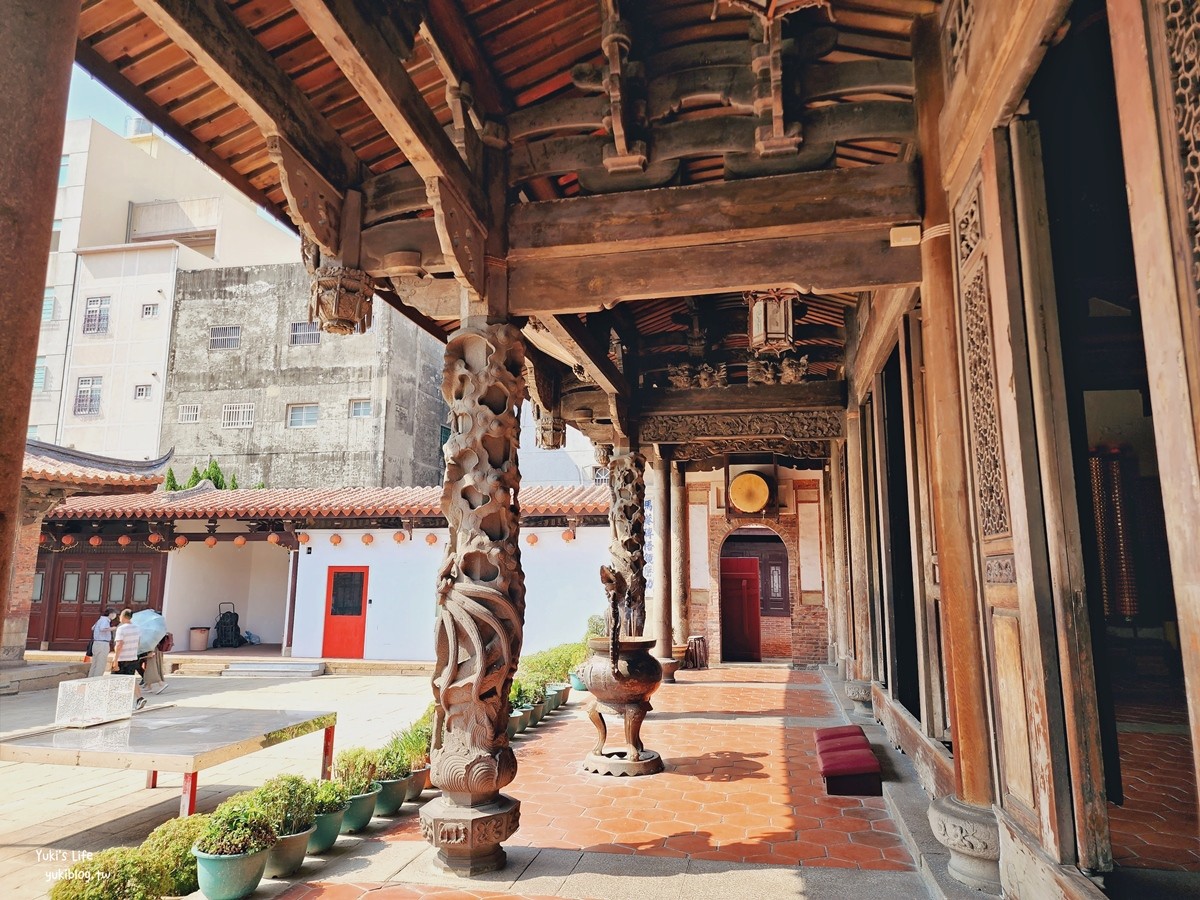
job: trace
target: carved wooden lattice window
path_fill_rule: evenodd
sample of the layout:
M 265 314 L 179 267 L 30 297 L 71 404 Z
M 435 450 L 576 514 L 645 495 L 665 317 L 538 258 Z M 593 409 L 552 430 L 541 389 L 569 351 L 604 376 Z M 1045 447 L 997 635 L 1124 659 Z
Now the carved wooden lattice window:
M 1191 273 L 1193 282 L 1200 285 L 1200 3 L 1195 0 L 1169 0 L 1164 5 L 1166 42 L 1172 70 L 1175 116 L 1179 137 L 1178 150 L 1181 156 L 1185 208 L 1191 245 Z
M 970 430 L 969 440 L 973 463 L 979 525 L 985 538 L 1006 534 L 1010 531 L 1007 494 L 1000 433 L 986 244 L 981 217 L 981 185 L 978 178 L 964 194 L 955 214 L 955 239 L 958 267 L 958 289 Z
M 965 63 L 969 41 L 973 28 L 975 17 L 975 9 L 973 0 L 953 0 L 947 11 L 943 29 L 946 48 L 946 54 L 951 80 L 959 72 Z

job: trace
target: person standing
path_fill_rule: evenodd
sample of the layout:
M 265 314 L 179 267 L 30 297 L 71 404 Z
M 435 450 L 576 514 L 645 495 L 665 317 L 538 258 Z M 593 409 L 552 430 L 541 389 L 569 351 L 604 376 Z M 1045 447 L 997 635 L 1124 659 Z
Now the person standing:
M 140 629 L 131 621 L 133 613 L 130 608 L 124 608 L 120 614 L 120 623 L 116 630 L 115 637 L 113 670 L 118 674 L 135 676 L 135 709 L 141 709 L 147 702 L 142 695 L 138 681 L 138 653 L 140 637 Z
M 114 610 L 106 609 L 102 613 L 92 627 L 91 662 L 87 677 L 97 677 L 103 675 L 109 668 L 108 658 L 113 639 L 114 623 L 117 615 Z

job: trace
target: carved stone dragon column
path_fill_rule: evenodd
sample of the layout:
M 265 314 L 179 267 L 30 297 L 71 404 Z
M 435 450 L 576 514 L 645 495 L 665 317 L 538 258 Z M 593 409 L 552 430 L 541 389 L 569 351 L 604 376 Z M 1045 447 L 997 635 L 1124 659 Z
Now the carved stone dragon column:
M 521 651 L 525 601 L 519 546 L 518 466 L 519 408 L 524 396 L 524 343 L 517 329 L 509 325 L 466 325 L 450 338 L 445 353 L 443 393 L 450 407 L 451 433 L 445 445 L 446 472 L 442 508 L 449 526 L 449 539 L 437 589 L 436 664 L 432 685 L 436 706 L 432 752 L 432 780 L 443 794 L 421 808 L 421 832 L 438 851 L 438 863 L 457 874 L 473 875 L 502 868 L 507 858 L 500 844 L 518 828 L 520 802 L 499 792 L 515 778 L 517 764 L 506 735 L 509 712 L 509 692 Z
M 610 504 L 610 552 L 612 569 L 621 576 L 626 588 L 620 607 L 620 632 L 629 637 L 639 637 L 643 634 L 646 615 L 645 603 L 646 583 L 644 572 L 645 562 L 645 476 L 645 459 L 640 453 L 629 453 L 612 457 L 609 466 Z M 609 622 L 613 632 L 618 630 L 615 623 Z

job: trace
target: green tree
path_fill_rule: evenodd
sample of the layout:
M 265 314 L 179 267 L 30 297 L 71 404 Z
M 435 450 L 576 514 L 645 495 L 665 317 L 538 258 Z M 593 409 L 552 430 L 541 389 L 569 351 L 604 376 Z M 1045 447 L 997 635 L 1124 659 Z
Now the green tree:
M 261 481 L 254 486 L 255 489 L 265 489 L 266 487 L 265 482 Z
M 237 476 L 236 473 L 232 473 L 229 480 L 228 487 L 231 490 L 237 490 L 238 488 Z
M 215 459 L 211 459 L 208 466 L 202 474 L 202 478 L 209 480 L 216 489 L 225 489 L 226 484 L 224 475 L 218 463 Z
M 168 492 L 177 491 L 181 489 L 181 487 L 172 468 L 169 467 L 167 471 L 164 483 L 164 490 Z
M 185 489 L 189 489 L 196 486 L 203 478 L 199 469 L 194 466 L 191 474 L 184 486 Z

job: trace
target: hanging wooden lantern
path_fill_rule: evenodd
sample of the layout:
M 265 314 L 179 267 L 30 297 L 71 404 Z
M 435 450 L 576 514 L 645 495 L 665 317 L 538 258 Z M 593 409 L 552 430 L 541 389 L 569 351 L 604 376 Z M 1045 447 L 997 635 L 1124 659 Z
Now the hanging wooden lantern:
M 748 329 L 749 348 L 755 353 L 779 353 L 793 348 L 794 320 L 793 302 L 800 296 L 794 289 L 772 289 L 768 290 L 745 291 L 744 296 L 749 308 L 748 317 L 749 324 Z

